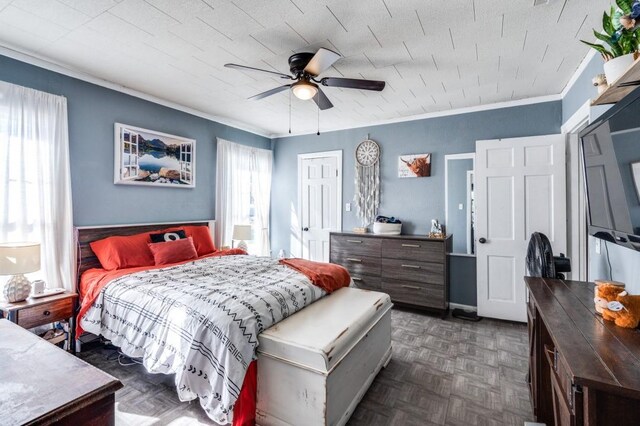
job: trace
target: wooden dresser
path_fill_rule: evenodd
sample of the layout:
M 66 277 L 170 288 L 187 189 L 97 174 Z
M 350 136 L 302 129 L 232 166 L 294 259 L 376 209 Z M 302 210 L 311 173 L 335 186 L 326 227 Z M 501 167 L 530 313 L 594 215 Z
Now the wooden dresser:
M 594 287 L 593 283 L 526 277 L 530 359 L 529 381 L 533 408 L 536 420 L 549 426 L 640 425 L 640 329 L 623 329 L 608 321 L 603 320 L 594 310 Z
M 349 271 L 356 285 L 361 288 L 385 292 L 390 295 L 393 302 L 414 307 L 439 310 L 446 314 L 449 302 L 449 288 L 447 254 L 451 251 L 452 238 L 436 239 L 414 235 L 387 236 L 371 234 L 339 233 L 330 233 L 330 262 L 342 265 Z

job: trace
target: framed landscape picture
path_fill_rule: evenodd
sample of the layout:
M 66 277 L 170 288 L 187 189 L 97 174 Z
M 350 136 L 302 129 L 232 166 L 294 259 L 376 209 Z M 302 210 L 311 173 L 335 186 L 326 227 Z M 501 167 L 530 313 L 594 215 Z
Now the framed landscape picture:
M 398 157 L 398 177 L 402 178 L 417 177 L 429 177 L 431 174 L 431 156 L 430 152 L 425 154 L 418 154 L 402 155 Z
M 140 185 L 181 188 L 195 188 L 196 141 L 194 140 L 119 123 L 115 123 L 115 133 L 114 142 L 115 146 L 114 179 L 114 184 Z

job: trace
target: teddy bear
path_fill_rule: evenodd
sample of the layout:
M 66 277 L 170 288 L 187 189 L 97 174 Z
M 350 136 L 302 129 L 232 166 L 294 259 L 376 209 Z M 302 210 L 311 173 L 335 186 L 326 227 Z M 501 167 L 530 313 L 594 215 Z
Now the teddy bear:
M 613 321 L 615 319 L 611 317 L 610 318 L 609 314 L 604 314 L 603 310 L 607 308 L 607 304 L 612 301 L 616 301 L 618 294 L 624 291 L 624 287 L 616 285 L 606 281 L 596 281 L 595 294 L 594 303 L 595 301 L 595 310 L 600 314 L 607 320 Z
M 597 286 L 595 301 L 597 307 L 601 308 L 603 318 L 610 321 L 614 321 L 617 326 L 628 328 L 636 328 L 640 322 L 640 295 L 633 296 L 628 294 L 623 288 L 613 285 L 606 284 Z

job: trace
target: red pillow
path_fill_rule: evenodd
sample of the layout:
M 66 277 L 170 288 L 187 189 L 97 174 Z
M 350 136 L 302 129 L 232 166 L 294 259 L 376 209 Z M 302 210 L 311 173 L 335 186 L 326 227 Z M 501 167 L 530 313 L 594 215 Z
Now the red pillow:
M 188 236 L 193 238 L 194 245 L 196 249 L 199 256 L 210 254 L 215 252 L 216 248 L 211 236 L 210 229 L 208 226 L 184 226 L 183 228 Z
M 111 270 L 154 265 L 154 259 L 148 247 L 150 240 L 149 233 L 143 233 L 130 236 L 115 236 L 91 242 L 90 247 L 96 255 L 104 269 Z
M 155 261 L 155 265 L 165 265 L 198 258 L 198 254 L 195 248 L 192 237 L 167 242 L 153 243 L 147 244 L 152 254 Z
M 170 228 L 157 232 L 161 233 L 172 232 L 179 230 L 184 230 L 187 237 L 192 237 L 195 248 L 199 257 L 213 253 L 217 250 L 212 240 L 209 227 L 201 225 L 200 226 L 190 225 L 185 226 Z

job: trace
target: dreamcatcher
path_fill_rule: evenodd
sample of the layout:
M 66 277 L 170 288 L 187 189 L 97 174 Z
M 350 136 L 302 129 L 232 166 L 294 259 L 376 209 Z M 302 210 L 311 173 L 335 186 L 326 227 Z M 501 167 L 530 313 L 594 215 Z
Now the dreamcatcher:
M 363 228 L 374 221 L 377 214 L 380 199 L 379 194 L 380 181 L 379 176 L 379 166 L 380 148 L 377 143 L 368 139 L 358 145 L 355 152 L 356 156 L 355 171 L 355 193 L 354 200 L 358 216 L 361 220 Z

